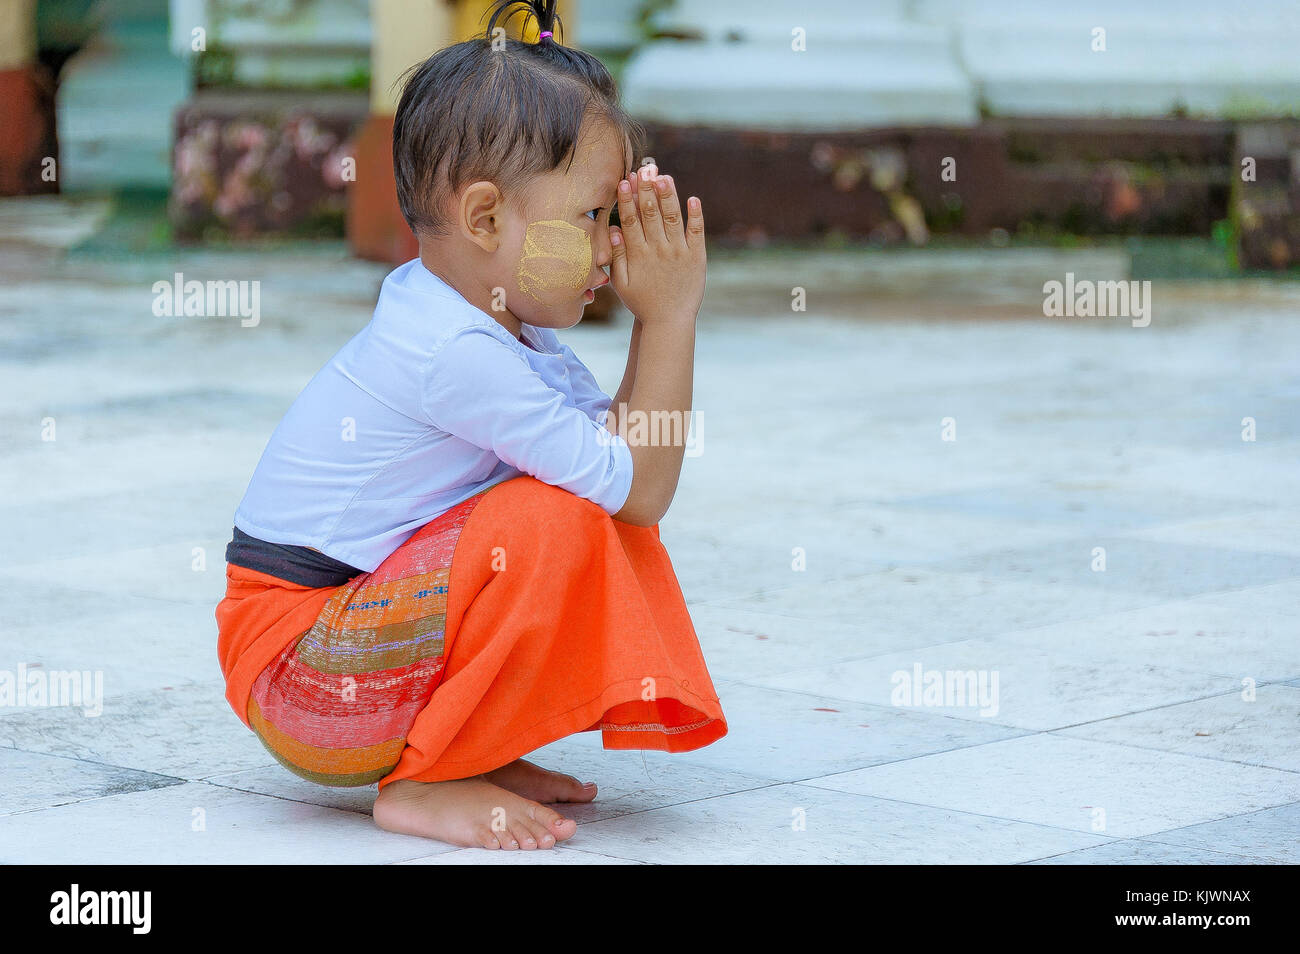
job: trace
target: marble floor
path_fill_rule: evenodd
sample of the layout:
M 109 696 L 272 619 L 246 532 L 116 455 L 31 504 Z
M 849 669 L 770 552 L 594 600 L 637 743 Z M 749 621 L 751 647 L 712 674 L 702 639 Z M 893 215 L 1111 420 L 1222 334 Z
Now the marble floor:
M 321 789 L 284 771 L 228 709 L 215 654 L 214 606 L 223 591 L 223 552 L 234 508 L 272 427 L 309 376 L 367 319 L 384 269 L 349 260 L 336 245 L 105 256 L 66 251 L 78 233 L 74 214 L 0 246 L 0 480 L 0 672 L 90 671 L 103 681 L 97 706 L 0 705 L 0 863 L 275 862 L 452 864 L 779 863 L 1211 864 L 1300 863 L 1300 293 L 1284 285 L 1156 282 L 1151 321 L 1043 318 L 1035 289 L 1072 266 L 1058 254 L 936 253 L 905 268 L 948 276 L 947 288 L 891 287 L 889 254 L 865 255 L 860 285 L 814 256 L 769 252 L 765 270 L 718 254 L 697 338 L 697 445 L 663 530 L 729 722 L 729 736 L 691 754 L 604 751 L 591 733 L 554 742 L 535 758 L 600 785 L 597 803 L 572 809 L 579 834 L 554 852 L 488 853 L 383 832 L 368 817 L 374 789 Z M 261 321 L 155 317 L 151 287 L 178 272 L 187 278 L 261 281 Z M 623 364 L 627 317 L 561 333 L 612 391 Z M 790 311 L 792 287 L 807 289 L 807 312 Z

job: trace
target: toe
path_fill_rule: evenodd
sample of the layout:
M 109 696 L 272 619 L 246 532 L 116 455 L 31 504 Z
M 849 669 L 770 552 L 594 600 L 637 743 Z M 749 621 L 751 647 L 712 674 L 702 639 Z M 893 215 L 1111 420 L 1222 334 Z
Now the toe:
M 554 835 L 557 841 L 565 841 L 576 833 L 576 823 L 561 816 L 553 810 L 545 806 L 538 805 L 533 809 L 532 818 L 545 826 L 548 831 Z
M 509 830 L 511 836 L 516 841 L 519 848 L 523 850 L 533 850 L 537 848 L 537 840 L 527 819 L 523 818 L 511 819 Z
M 524 819 L 535 842 L 535 847 L 540 848 L 552 848 L 556 843 L 556 837 L 547 829 L 546 825 L 531 819 Z
M 551 773 L 556 802 L 590 802 L 595 796 L 596 789 L 593 783 L 581 783 L 574 777 L 558 773 Z
M 487 826 L 480 826 L 474 829 L 473 837 L 475 842 L 484 848 L 491 849 L 496 849 L 501 847 L 497 837 Z

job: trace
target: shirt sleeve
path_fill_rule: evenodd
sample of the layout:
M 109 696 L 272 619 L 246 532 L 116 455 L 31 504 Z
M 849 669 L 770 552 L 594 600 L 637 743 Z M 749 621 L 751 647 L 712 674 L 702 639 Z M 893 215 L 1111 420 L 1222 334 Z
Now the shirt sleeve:
M 564 394 L 548 385 L 520 355 L 486 329 L 470 327 L 454 332 L 436 351 L 428 365 L 423 395 L 423 410 L 429 423 L 459 438 L 495 454 L 503 462 L 538 479 L 595 502 L 611 515 L 622 509 L 630 492 L 634 464 L 626 440 L 609 432 L 585 410 L 568 404 Z
M 562 345 L 559 350 L 564 359 L 576 408 L 581 410 L 596 423 L 603 425 L 605 413 L 612 403 L 612 397 L 604 392 L 599 386 L 593 374 L 567 345 Z

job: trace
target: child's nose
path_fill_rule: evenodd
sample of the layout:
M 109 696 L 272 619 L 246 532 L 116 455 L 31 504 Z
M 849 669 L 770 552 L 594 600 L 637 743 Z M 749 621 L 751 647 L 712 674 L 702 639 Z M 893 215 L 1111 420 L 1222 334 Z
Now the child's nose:
M 593 240 L 593 260 L 595 265 L 600 268 L 608 266 L 612 261 L 612 245 L 610 241 L 610 234 L 608 224 L 598 230 Z

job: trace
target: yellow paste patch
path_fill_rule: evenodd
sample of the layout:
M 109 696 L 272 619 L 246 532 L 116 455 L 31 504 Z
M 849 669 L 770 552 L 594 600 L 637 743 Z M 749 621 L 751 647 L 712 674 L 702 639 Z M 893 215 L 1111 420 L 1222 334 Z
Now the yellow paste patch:
M 592 267 L 592 249 L 589 237 L 583 229 L 561 220 L 542 220 L 527 225 L 522 255 L 518 267 L 517 276 L 520 289 L 528 295 L 561 289 L 580 290 L 585 286 Z

